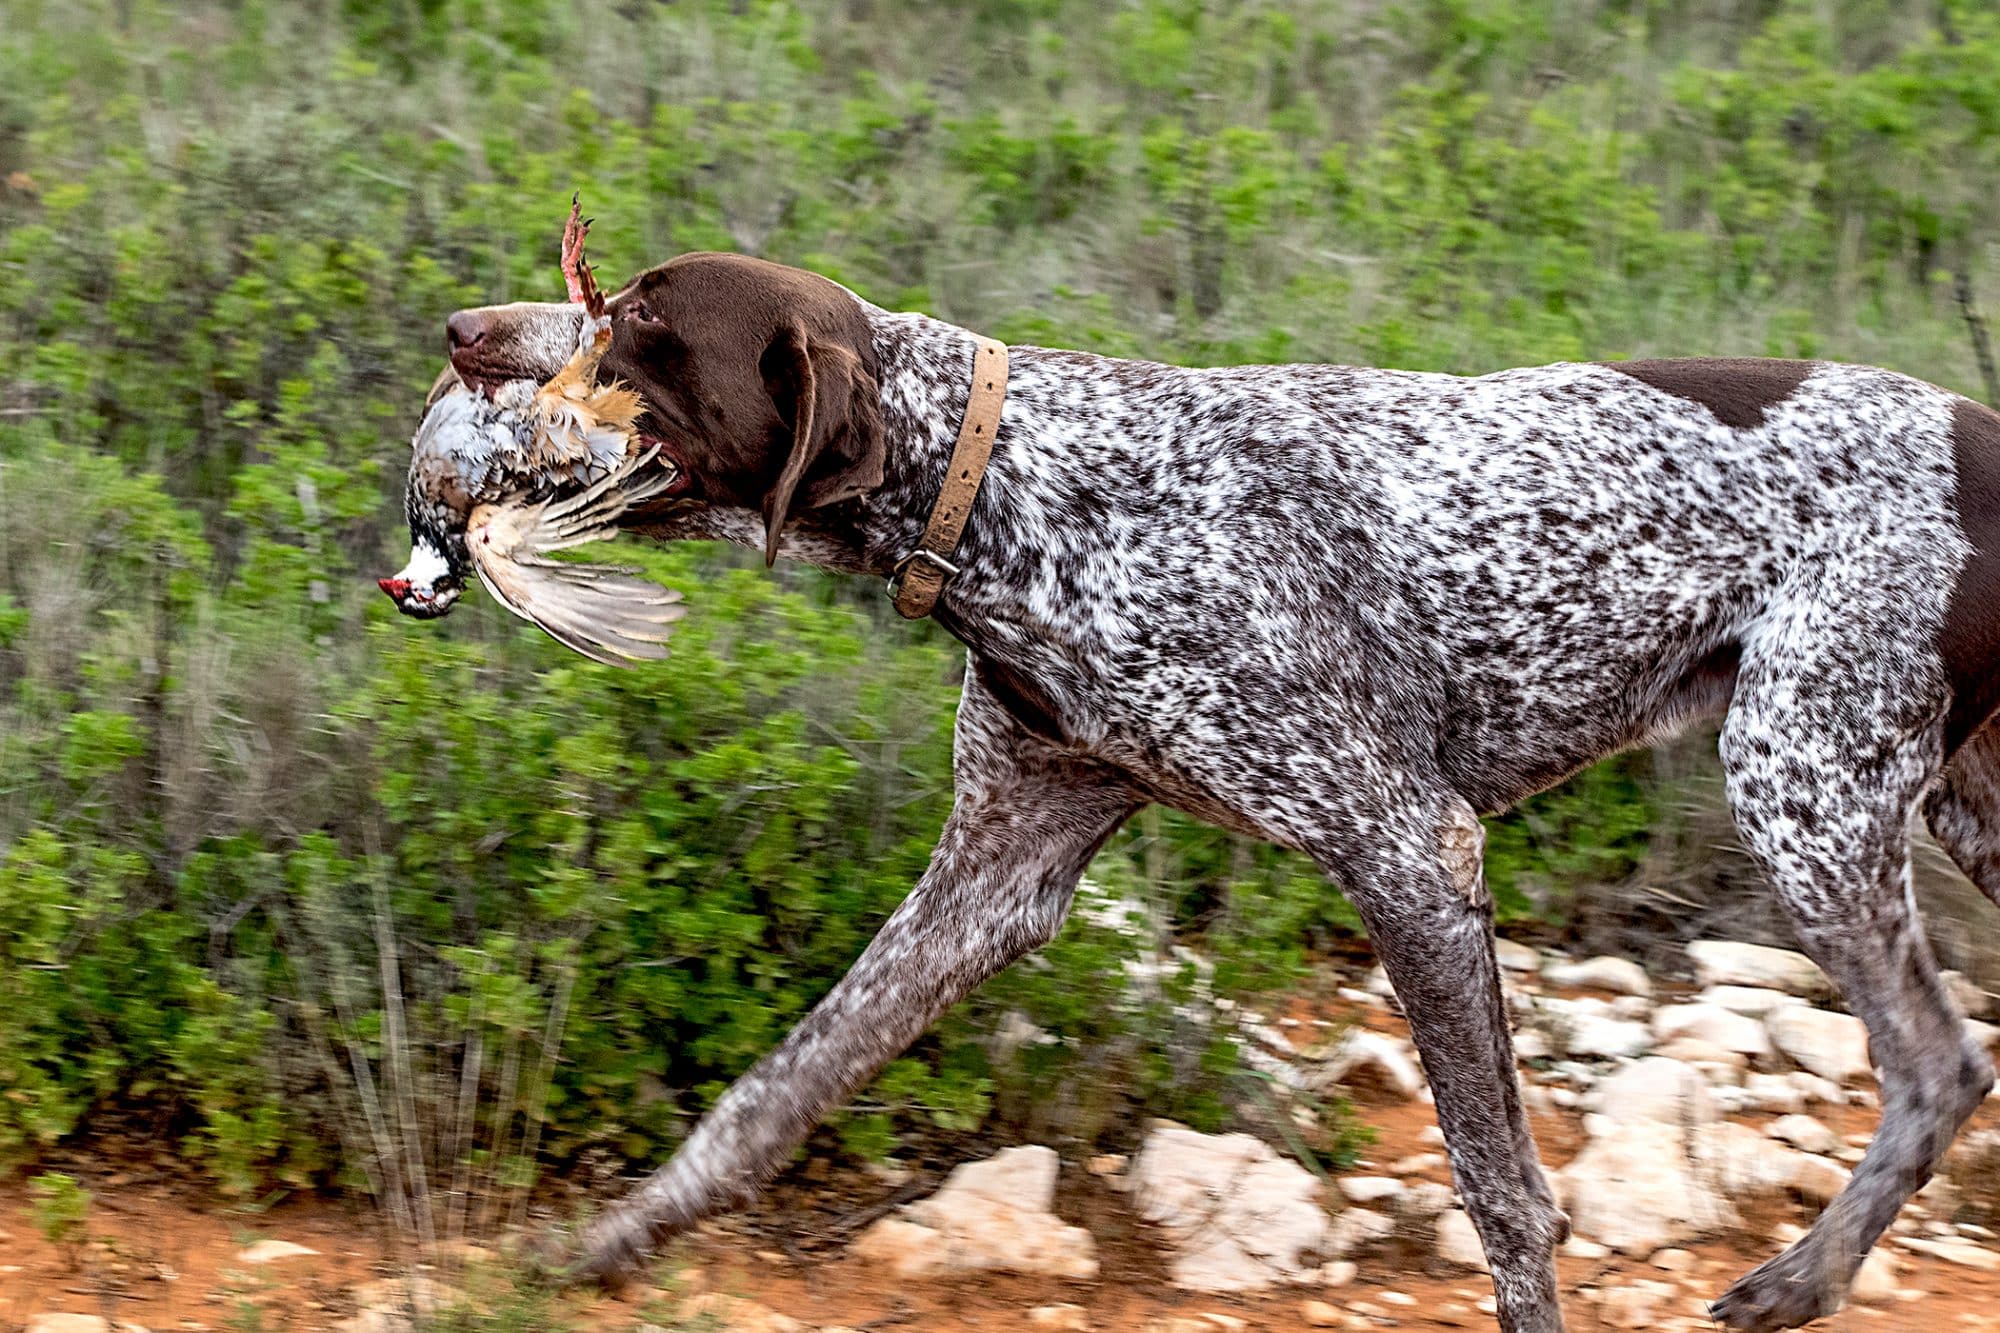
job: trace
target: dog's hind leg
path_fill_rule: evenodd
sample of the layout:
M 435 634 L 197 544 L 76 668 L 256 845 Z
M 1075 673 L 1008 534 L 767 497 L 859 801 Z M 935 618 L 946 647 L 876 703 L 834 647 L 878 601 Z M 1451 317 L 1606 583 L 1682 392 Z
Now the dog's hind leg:
M 1989 899 L 2000 905 L 2000 722 L 1992 722 L 1965 742 L 1925 801 L 1924 810 L 1929 830 L 1958 867 Z
M 1569 1233 L 1541 1168 L 1524 1111 L 1493 945 L 1491 900 L 1483 878 L 1481 827 L 1468 803 L 1438 783 L 1357 764 L 1370 774 L 1366 789 L 1397 796 L 1394 808 L 1328 811 L 1327 831 L 1304 841 L 1358 910 L 1410 1023 L 1434 1097 L 1457 1186 L 1482 1242 L 1493 1279 L 1500 1327 L 1508 1333 L 1560 1333 L 1563 1325 L 1557 1298 L 1553 1250 Z M 1329 785 L 1328 790 L 1354 792 L 1357 783 Z
M 1880 1080 L 1881 1125 L 1850 1181 L 1801 1240 L 1733 1285 L 1714 1307 L 1714 1316 L 1736 1329 L 1771 1330 L 1800 1325 L 1837 1309 L 1856 1268 L 1911 1195 L 1927 1181 L 1955 1134 L 1993 1084 L 1992 1064 L 1947 998 L 1910 895 L 1909 817 L 1941 763 L 1945 685 L 1919 652 L 1898 649 L 1895 615 L 1869 616 L 1864 608 L 1897 605 L 1874 581 L 1828 577 L 1754 640 L 1745 658 L 1721 743 L 1731 805 L 1743 840 L 1773 881 L 1806 952 L 1827 972 L 1866 1027 Z
M 1024 728 L 969 674 L 957 722 L 955 804 L 924 876 L 844 977 L 780 1045 L 726 1091 L 669 1163 L 589 1228 L 575 1276 L 619 1283 L 660 1243 L 713 1212 L 748 1199 L 828 1110 L 863 1084 L 926 1029 L 940 1013 L 1006 965 L 1052 938 L 1063 922 L 1076 884 L 1091 856 L 1140 801 L 1114 770 L 1058 752 Z

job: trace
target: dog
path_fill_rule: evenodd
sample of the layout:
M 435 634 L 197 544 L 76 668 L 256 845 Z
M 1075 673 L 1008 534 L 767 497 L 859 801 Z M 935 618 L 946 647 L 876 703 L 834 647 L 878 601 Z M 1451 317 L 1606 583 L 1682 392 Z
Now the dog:
M 1151 801 L 1311 855 L 1357 909 L 1412 1024 L 1460 1192 L 1491 1264 L 1500 1327 L 1518 1333 L 1561 1329 L 1552 1251 L 1567 1234 L 1524 1117 L 1494 953 L 1480 820 L 1612 753 L 1715 718 L 1734 818 L 1811 954 L 1866 1023 L 1880 1076 L 1881 1126 L 1847 1186 L 1801 1240 L 1733 1285 L 1712 1310 L 1738 1330 L 1794 1327 L 1836 1309 L 1856 1268 L 1993 1085 L 1993 1067 L 1948 997 L 1911 904 L 1908 821 L 1914 810 L 1987 896 L 2000 900 L 2000 415 L 1928 383 L 1878 369 L 1815 362 L 1723 359 L 1556 365 L 1471 377 L 1319 365 L 1187 369 L 1036 347 L 1010 347 L 991 456 L 949 551 L 925 546 L 940 495 L 953 486 L 981 342 L 962 327 L 885 310 L 816 275 L 742 256 L 691 253 L 642 274 L 609 299 L 614 335 L 604 368 L 643 398 L 642 429 L 680 468 L 679 492 L 635 521 L 657 539 L 720 538 L 856 575 L 922 574 L 936 589 L 931 615 L 969 650 L 955 743 L 955 802 L 928 870 L 847 974 L 782 1043 L 723 1096 L 670 1162 L 586 1232 L 581 1270 L 611 1278 L 697 1219 L 749 1197 L 819 1119 L 970 990 L 1057 933 L 1084 865 L 1129 815 Z M 577 343 L 578 306 L 518 304 L 453 313 L 446 326 L 451 365 L 474 388 L 553 374 Z

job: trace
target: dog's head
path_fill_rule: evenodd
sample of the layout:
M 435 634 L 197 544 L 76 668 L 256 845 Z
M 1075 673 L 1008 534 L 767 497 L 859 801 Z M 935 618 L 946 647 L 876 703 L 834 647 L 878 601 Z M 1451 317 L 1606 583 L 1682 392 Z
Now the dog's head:
M 863 494 L 881 483 L 885 445 L 876 359 L 864 310 L 847 290 L 814 274 L 739 255 L 694 252 L 645 272 L 608 300 L 614 338 L 599 373 L 639 392 L 645 404 L 640 431 L 681 467 L 687 500 L 756 511 L 764 518 L 766 562 L 774 558 L 788 514 Z M 520 303 L 458 311 L 447 320 L 447 348 L 458 377 L 478 392 L 515 379 L 547 380 L 573 352 L 583 313 L 578 305 Z

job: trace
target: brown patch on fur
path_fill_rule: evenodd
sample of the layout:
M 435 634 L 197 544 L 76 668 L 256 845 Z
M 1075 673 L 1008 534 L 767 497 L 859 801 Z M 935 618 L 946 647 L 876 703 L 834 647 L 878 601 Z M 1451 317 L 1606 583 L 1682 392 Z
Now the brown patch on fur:
M 2000 413 L 1971 400 L 1959 399 L 1953 411 L 1952 440 L 1957 479 L 1956 500 L 1959 524 L 1974 550 L 1958 577 L 1939 636 L 1939 648 L 1954 689 L 1954 701 L 1947 716 L 1945 742 L 1948 755 L 1981 727 L 2000 705 Z
M 1763 425 L 1767 409 L 1790 398 L 1814 367 L 1810 361 L 1754 358 L 1689 358 L 1685 359 L 1651 359 L 1602 363 L 1666 393 L 1707 407 L 1720 423 L 1740 430 Z

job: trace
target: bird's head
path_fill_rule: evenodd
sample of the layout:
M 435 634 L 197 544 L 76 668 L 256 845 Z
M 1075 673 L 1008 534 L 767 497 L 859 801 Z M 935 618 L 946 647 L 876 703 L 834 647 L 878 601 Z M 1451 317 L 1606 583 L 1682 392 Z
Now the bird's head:
M 412 514 L 412 550 L 407 564 L 393 576 L 378 579 L 378 585 L 395 603 L 401 614 L 420 619 L 435 619 L 446 614 L 463 593 L 469 568 L 462 525 L 455 531 L 439 530 L 418 522 Z

